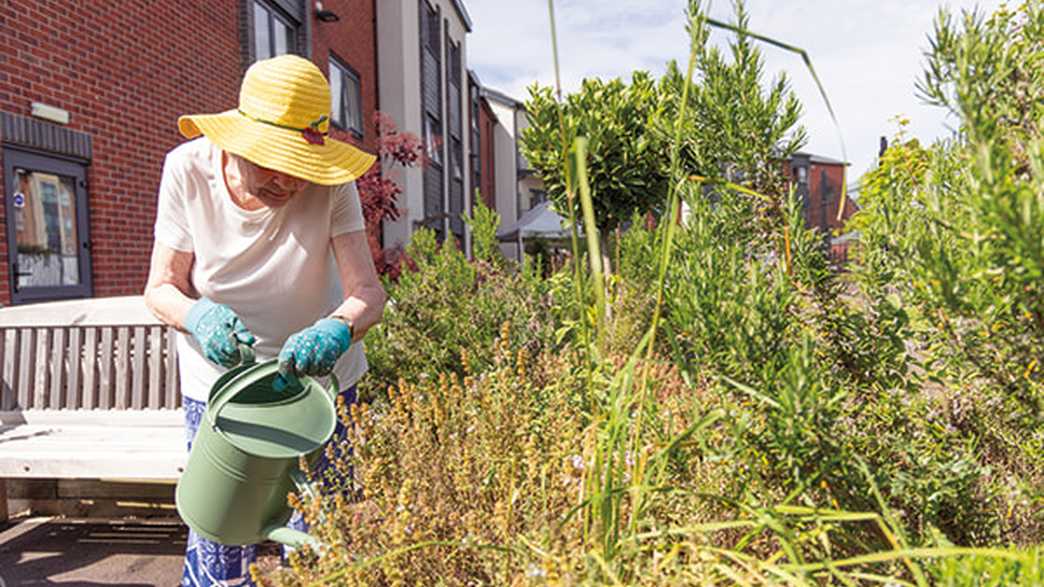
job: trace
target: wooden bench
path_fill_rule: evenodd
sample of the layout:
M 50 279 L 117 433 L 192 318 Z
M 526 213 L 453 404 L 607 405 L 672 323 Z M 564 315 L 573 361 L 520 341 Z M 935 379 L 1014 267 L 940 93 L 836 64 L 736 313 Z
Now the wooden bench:
M 0 522 L 8 517 L 6 479 L 99 479 L 176 480 L 185 465 L 186 452 L 175 346 L 175 332 L 155 319 L 138 296 L 46 303 L 0 309 Z

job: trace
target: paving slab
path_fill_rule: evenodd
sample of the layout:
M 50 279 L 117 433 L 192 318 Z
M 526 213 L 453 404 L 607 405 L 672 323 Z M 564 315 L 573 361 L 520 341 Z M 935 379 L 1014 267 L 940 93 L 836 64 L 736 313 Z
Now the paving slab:
M 187 528 L 176 519 L 154 520 L 72 520 L 60 518 L 21 518 L 6 526 L 0 525 L 0 587 L 44 586 L 89 587 L 124 585 L 145 587 L 160 586 L 174 587 L 179 584 L 187 532 Z

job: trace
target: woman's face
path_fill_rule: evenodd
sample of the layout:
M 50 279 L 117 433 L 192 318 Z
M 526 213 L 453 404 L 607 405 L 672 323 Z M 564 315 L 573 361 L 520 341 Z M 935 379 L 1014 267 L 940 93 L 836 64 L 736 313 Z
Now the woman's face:
M 309 181 L 291 176 L 287 174 L 260 166 L 242 157 L 229 153 L 229 156 L 237 168 L 241 187 L 247 194 L 256 198 L 269 208 L 279 208 L 285 205 L 308 186 Z

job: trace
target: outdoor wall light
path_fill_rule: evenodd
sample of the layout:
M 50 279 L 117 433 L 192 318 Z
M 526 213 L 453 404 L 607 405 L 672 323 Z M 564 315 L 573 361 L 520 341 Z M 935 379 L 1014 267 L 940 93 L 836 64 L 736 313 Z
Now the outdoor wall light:
M 317 1 L 315 5 L 316 9 L 316 17 L 323 22 L 336 22 L 340 20 L 339 16 L 332 11 L 324 9 L 321 1 Z

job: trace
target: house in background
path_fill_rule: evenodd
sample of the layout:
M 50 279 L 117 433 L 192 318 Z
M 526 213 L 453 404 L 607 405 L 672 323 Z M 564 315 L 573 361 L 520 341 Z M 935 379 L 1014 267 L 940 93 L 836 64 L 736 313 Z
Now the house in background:
M 377 68 L 376 15 L 378 0 L 230 0 L 223 2 L 156 2 L 130 9 L 121 2 L 95 2 L 86 10 L 70 10 L 65 0 L 36 0 L 22 3 L 0 2 L 0 189 L 4 203 L 0 210 L 0 305 L 69 298 L 137 294 L 143 290 L 149 265 L 158 186 L 165 153 L 183 141 L 175 126 L 179 114 L 219 112 L 236 106 L 241 75 L 254 60 L 291 52 L 311 59 L 332 81 L 333 137 L 376 152 Z
M 487 87 L 480 89 L 480 95 L 489 119 L 488 135 L 491 144 L 482 155 L 492 157 L 492 163 L 481 168 L 492 170 L 492 178 L 482 178 L 493 188 L 493 194 L 489 199 L 501 217 L 501 228 L 506 229 L 515 225 L 527 212 L 547 199 L 543 184 L 538 175 L 521 153 L 520 146 L 521 133 L 530 125 L 523 103 L 499 91 Z M 501 243 L 501 250 L 507 257 L 520 260 L 522 255 L 522 247 L 516 242 Z
M 494 163 L 495 141 L 498 121 L 490 103 L 484 92 L 481 82 L 474 71 L 469 71 L 469 94 L 471 113 L 471 148 L 469 162 L 472 181 L 472 207 L 477 200 L 475 192 L 487 208 L 496 209 L 496 197 Z
M 404 245 L 416 229 L 429 226 L 442 238 L 451 234 L 470 252 L 470 237 L 460 214 L 470 210 L 477 195 L 502 215 L 504 223 L 514 222 L 543 197 L 539 183 L 517 151 L 516 136 L 525 123 L 521 102 L 483 86 L 467 66 L 467 36 L 473 25 L 462 0 L 233 0 L 217 3 L 156 3 L 145 10 L 127 10 L 119 3 L 100 3 L 90 11 L 69 11 L 62 0 L 40 0 L 26 4 L 0 3 L 0 143 L 0 182 L 4 203 L 0 211 L 0 305 L 82 297 L 132 295 L 143 291 L 150 259 L 158 187 L 165 153 L 184 141 L 175 128 L 178 115 L 222 111 L 236 107 L 241 76 L 254 61 L 290 52 L 311 59 L 331 81 L 332 136 L 375 153 L 379 147 L 374 113 L 385 111 L 401 129 L 422 138 L 432 164 L 419 168 L 388 170 L 403 188 L 400 219 L 381 227 L 383 246 Z M 504 251 L 517 259 L 515 248 Z
M 391 248 L 405 245 L 418 228 L 432 228 L 440 241 L 451 233 L 466 252 L 471 250 L 470 234 L 460 217 L 480 201 L 500 214 L 502 226 L 515 223 L 520 216 L 543 199 L 543 185 L 520 155 L 518 145 L 519 132 L 527 125 L 523 104 L 512 97 L 483 85 L 477 74 L 467 68 L 467 36 L 473 25 L 461 0 L 381 0 L 377 9 L 380 110 L 396 121 L 401 130 L 415 134 L 424 142 L 429 161 L 424 168 L 389 167 L 385 171 L 404 189 L 398 206 L 404 211 L 399 220 L 383 224 L 383 246 Z M 519 259 L 517 246 L 503 245 L 505 255 Z
M 838 214 L 842 189 L 846 178 L 847 163 L 838 160 L 803 152 L 798 152 L 791 156 L 789 163 L 789 175 L 795 186 L 796 193 L 802 199 L 807 226 L 818 228 L 828 235 L 843 228 L 845 223 L 858 209 L 854 201 L 846 197 L 845 209 L 840 220 Z
M 850 193 L 845 199 L 843 211 L 839 218 L 838 212 L 841 204 L 842 187 L 846 179 L 846 169 L 849 164 L 842 161 L 799 151 L 790 157 L 788 173 L 797 194 L 803 203 L 806 226 L 815 228 L 822 232 L 829 245 L 831 258 L 838 263 L 847 262 L 849 245 L 856 240 L 857 235 L 849 234 L 841 234 L 847 221 L 860 209 Z
M 517 166 L 518 212 L 520 216 L 547 200 L 547 193 L 543 182 L 536 171 L 521 152 L 521 135 L 530 125 L 527 113 L 522 106 L 516 114 L 517 123 L 516 142 Z
M 395 120 L 401 131 L 413 133 L 422 139 L 429 162 L 422 168 L 387 168 L 387 173 L 404 189 L 398 206 L 403 212 L 397 221 L 384 223 L 382 244 L 386 247 L 404 246 L 416 229 L 424 227 L 434 230 L 440 241 L 451 233 L 465 250 L 470 250 L 470 239 L 460 215 L 470 208 L 475 174 L 470 166 L 473 139 L 471 85 L 466 63 L 467 35 L 472 29 L 472 23 L 462 0 L 380 0 L 377 4 L 378 79 L 380 110 Z

